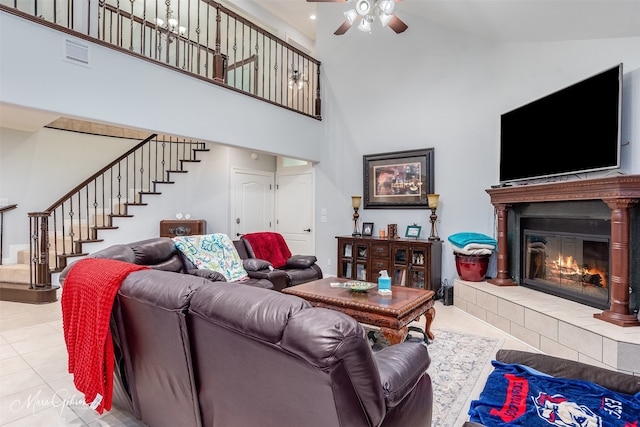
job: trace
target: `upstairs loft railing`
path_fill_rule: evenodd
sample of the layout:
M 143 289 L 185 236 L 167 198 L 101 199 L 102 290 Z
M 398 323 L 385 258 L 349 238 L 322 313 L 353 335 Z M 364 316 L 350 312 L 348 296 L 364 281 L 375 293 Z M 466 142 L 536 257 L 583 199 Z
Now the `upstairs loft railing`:
M 211 0 L 0 0 L 0 10 L 37 22 L 81 38 L 97 42 L 129 54 L 140 57 L 287 109 L 321 120 L 320 77 L 320 62 L 222 5 Z M 83 62 L 86 46 L 72 46 L 78 60 Z
M 88 178 L 42 212 L 32 212 L 28 214 L 30 221 L 29 229 L 30 237 L 30 288 L 51 287 L 51 273 L 61 271 L 67 264 L 67 258 L 88 255 L 82 252 L 82 243 L 98 241 L 98 230 L 114 228 L 112 218 L 133 216 L 128 213 L 128 206 L 143 205 L 143 196 L 147 194 L 159 194 L 157 187 L 162 184 L 171 184 L 171 173 L 184 173 L 183 163 L 188 162 L 197 162 L 197 152 L 207 151 L 205 143 L 163 136 L 159 137 L 154 134 L 144 140 Z

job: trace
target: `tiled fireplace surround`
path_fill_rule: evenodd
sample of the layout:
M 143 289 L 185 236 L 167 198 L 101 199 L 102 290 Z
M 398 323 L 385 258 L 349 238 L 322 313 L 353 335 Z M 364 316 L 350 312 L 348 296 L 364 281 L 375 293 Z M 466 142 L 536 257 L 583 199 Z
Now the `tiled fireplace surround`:
M 471 282 L 456 280 L 454 286 L 454 303 L 456 307 L 502 330 L 547 354 L 640 375 L 640 324 L 629 310 L 629 285 L 640 293 L 640 223 L 640 205 L 640 175 L 503 188 L 487 190 L 498 213 L 498 277 L 486 282 Z M 520 230 L 518 225 L 519 217 L 548 215 L 566 217 L 577 211 L 579 216 L 592 215 L 599 217 L 610 215 L 612 224 L 611 253 L 611 304 L 609 310 L 604 311 L 518 285 L 519 278 L 519 251 L 511 248 L 518 243 Z

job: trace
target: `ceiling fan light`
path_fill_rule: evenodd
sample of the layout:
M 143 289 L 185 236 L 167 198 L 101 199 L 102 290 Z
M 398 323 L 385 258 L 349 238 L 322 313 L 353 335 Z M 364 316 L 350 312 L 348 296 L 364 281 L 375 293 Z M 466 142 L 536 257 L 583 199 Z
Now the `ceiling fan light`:
M 371 4 L 369 0 L 358 0 L 355 8 L 358 14 L 362 16 L 365 16 L 370 12 L 371 8 Z
M 393 17 L 393 15 L 389 15 L 382 13 L 381 13 L 379 17 L 382 27 L 386 27 L 392 19 Z
M 358 25 L 357 29 L 358 28 L 361 31 L 366 32 L 370 32 L 371 30 L 371 23 L 367 20 L 366 19 L 362 19 Z
M 395 0 L 383 0 L 379 3 L 379 7 L 383 14 L 391 15 L 395 7 Z
M 355 9 L 351 9 L 345 12 L 344 11 L 344 16 L 347 22 L 352 25 L 355 21 L 357 19 L 358 15 L 357 11 Z

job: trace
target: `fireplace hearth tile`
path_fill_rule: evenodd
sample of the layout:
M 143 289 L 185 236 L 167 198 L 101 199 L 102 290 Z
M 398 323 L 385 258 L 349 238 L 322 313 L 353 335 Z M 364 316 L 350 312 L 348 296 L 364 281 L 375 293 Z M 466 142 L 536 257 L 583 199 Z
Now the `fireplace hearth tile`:
M 477 304 L 481 307 L 485 308 L 488 312 L 497 313 L 498 311 L 498 299 L 496 296 L 492 295 L 482 292 L 476 294 L 476 298 Z
M 535 332 L 520 325 L 512 322 L 511 327 L 511 335 L 520 340 L 531 346 L 536 348 L 540 348 L 540 334 Z
M 633 372 L 634 370 L 637 371 L 640 369 L 640 347 L 637 345 L 622 343 L 618 349 L 618 358 L 617 362 L 619 367 L 621 370 Z
M 574 348 L 581 354 L 583 354 L 597 361 L 602 362 L 603 336 L 586 330 L 580 327 L 568 324 L 560 321 L 558 331 L 558 341 L 564 344 L 570 348 Z
M 507 319 L 496 314 L 498 313 L 487 312 L 486 318 L 487 317 L 486 321 L 493 326 L 506 332 L 510 331 L 511 322 Z
M 512 323 L 513 322 L 519 325 L 524 326 L 524 306 L 520 304 L 506 300 L 502 298 L 498 300 L 498 314 L 503 317 L 510 319 Z
M 578 360 L 580 354 L 576 350 L 561 344 L 556 341 L 543 336 L 541 339 L 541 344 L 539 348 L 544 353 L 558 357 L 564 358 L 570 360 Z
M 467 309 L 468 313 L 477 318 L 483 321 L 486 321 L 487 311 L 487 310 L 480 306 L 475 304 L 468 304 Z
M 609 338 L 605 337 L 603 340 L 603 363 L 604 363 L 610 366 L 618 366 L 618 347 L 617 342 Z
M 475 316 L 548 354 L 572 360 L 576 360 L 607 368 L 640 375 L 640 363 L 637 358 L 640 353 L 640 327 L 622 327 L 593 318 L 593 313 L 601 313 L 601 310 L 520 286 L 510 287 L 499 287 L 483 282 L 471 282 L 454 280 L 454 303 L 456 307 Z M 497 304 L 489 303 L 496 298 Z
M 552 317 L 548 315 L 526 308 L 525 311 L 525 326 L 526 328 L 538 333 L 543 336 L 550 338 L 551 340 L 558 341 L 558 319 Z

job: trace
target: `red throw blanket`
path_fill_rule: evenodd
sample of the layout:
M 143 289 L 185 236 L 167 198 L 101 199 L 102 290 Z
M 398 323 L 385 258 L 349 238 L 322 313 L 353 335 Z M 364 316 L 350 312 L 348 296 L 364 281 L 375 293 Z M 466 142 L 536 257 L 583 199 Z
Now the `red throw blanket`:
M 286 262 L 292 255 L 284 239 L 281 234 L 272 232 L 258 232 L 245 234 L 242 237 L 247 239 L 252 247 L 255 257 L 270 262 L 274 268 L 279 268 L 284 266 Z
M 100 414 L 111 409 L 112 399 L 114 356 L 112 337 L 109 325 L 112 307 L 117 292 L 122 282 L 130 272 L 149 268 L 147 267 L 109 259 L 87 258 L 76 262 L 69 272 L 64 282 L 61 301 L 64 333 L 68 354 L 68 369 L 74 376 L 74 384 L 79 391 L 85 394 L 85 402 Z

